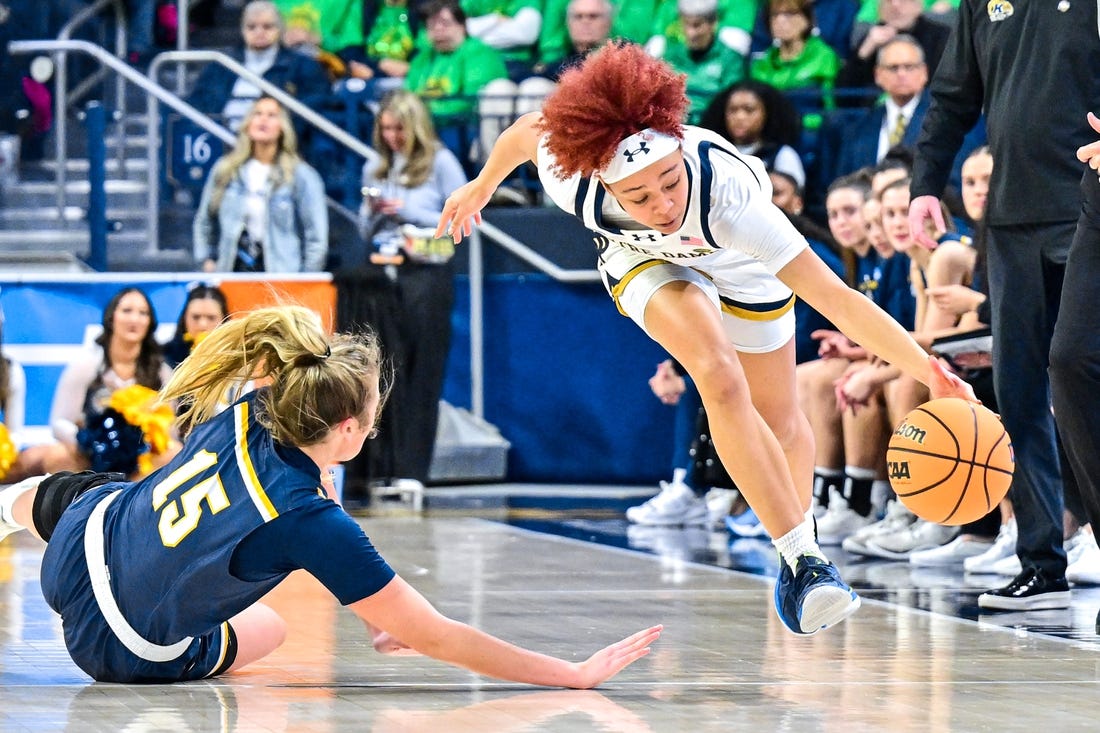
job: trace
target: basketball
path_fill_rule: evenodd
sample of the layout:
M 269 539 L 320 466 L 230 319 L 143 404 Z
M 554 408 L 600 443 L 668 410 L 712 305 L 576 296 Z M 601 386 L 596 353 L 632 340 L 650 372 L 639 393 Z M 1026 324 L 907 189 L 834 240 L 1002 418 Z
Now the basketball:
M 927 402 L 911 411 L 896 429 L 890 439 L 887 452 L 887 464 L 890 483 L 902 503 L 920 518 L 943 525 L 961 525 L 978 519 L 996 507 L 1009 489 L 1014 469 L 1014 457 L 1010 438 L 997 415 L 981 405 L 958 398 L 942 398 Z

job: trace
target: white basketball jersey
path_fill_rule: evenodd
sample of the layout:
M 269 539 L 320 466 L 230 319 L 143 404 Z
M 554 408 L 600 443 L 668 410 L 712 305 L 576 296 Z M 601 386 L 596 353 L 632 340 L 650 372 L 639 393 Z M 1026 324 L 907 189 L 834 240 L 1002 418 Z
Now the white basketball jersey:
M 578 174 L 562 181 L 551 170 L 554 160 L 543 139 L 536 157 L 540 178 L 547 194 L 560 208 L 577 216 L 595 234 L 599 255 L 599 266 L 609 291 L 645 263 L 660 260 L 692 268 L 712 278 L 725 300 L 753 308 L 788 302 L 792 293 L 773 275 L 808 246 L 783 213 L 771 203 L 771 183 L 760 159 L 738 153 L 727 141 L 709 131 L 686 125 L 682 149 L 689 184 L 688 207 L 682 227 L 671 235 L 648 229 L 631 219 L 597 178 L 581 178 Z

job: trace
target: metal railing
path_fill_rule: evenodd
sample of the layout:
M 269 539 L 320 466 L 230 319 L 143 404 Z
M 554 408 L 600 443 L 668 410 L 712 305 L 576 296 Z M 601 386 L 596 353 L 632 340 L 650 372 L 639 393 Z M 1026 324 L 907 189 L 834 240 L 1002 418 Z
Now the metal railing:
M 179 97 L 156 83 L 153 79 L 163 63 L 201 61 L 219 63 L 249 81 L 280 102 L 284 107 L 364 158 L 371 158 L 374 154 L 371 148 L 276 86 L 256 75 L 232 58 L 218 51 L 172 51 L 158 54 L 150 64 L 148 77 L 101 47 L 87 41 L 69 40 L 65 41 L 14 41 L 9 44 L 9 53 L 16 54 L 64 51 L 86 53 L 148 94 L 148 124 L 147 145 L 148 167 L 148 252 L 153 253 L 159 249 L 159 206 L 160 202 L 159 147 L 159 103 L 163 103 L 231 146 L 236 141 L 235 135 Z M 58 186 L 64 186 L 64 147 L 59 150 L 62 157 L 58 164 Z M 338 212 L 354 221 L 355 215 L 342 206 L 330 202 Z
M 67 55 L 69 50 L 64 44 L 72 42 L 72 36 L 78 28 L 95 19 L 108 6 L 113 7 L 115 18 L 115 53 L 120 60 L 125 57 L 127 44 L 126 15 L 122 0 L 97 0 L 76 14 L 60 29 L 57 39 L 58 45 L 52 48 L 55 71 L 55 108 L 54 121 L 55 127 L 56 197 L 59 220 L 63 221 L 66 204 L 67 162 L 67 113 L 71 100 L 81 98 L 88 90 L 102 79 L 103 74 L 92 74 L 72 90 L 68 89 Z M 116 90 L 116 108 L 120 113 L 124 110 L 125 98 L 123 85 L 119 83 Z M 119 163 L 121 171 L 123 164 L 123 157 L 120 151 Z

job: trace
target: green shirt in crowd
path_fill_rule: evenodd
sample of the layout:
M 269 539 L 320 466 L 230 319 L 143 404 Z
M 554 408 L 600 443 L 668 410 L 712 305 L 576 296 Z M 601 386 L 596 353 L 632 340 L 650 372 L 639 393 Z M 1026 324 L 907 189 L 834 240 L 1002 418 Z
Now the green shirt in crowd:
M 430 47 L 421 50 L 413 57 L 405 82 L 405 88 L 418 94 L 427 100 L 434 117 L 472 117 L 476 108 L 476 94 L 490 81 L 508 76 L 500 52 L 469 36 L 454 52 L 443 54 Z
M 408 61 L 414 46 L 414 40 L 409 21 L 409 13 L 406 0 L 387 0 L 380 9 L 373 26 L 365 42 L 365 52 L 370 59 L 393 59 L 401 61 Z
M 694 57 L 683 42 L 670 42 L 662 57 L 675 71 L 686 75 L 687 94 L 690 104 L 687 123 L 696 124 L 709 103 L 718 92 L 744 78 L 746 71 L 745 57 L 721 43 L 716 38 L 710 49 L 700 57 Z
M 287 25 L 301 24 L 320 36 L 320 46 L 323 50 L 335 53 L 349 47 L 363 47 L 362 14 L 362 0 L 274 0 L 275 5 Z
M 754 59 L 750 67 L 750 77 L 784 91 L 812 88 L 822 89 L 822 107 L 827 110 L 835 107 L 831 92 L 840 66 L 840 60 L 836 53 L 826 42 L 815 36 L 810 36 L 801 54 L 793 60 L 781 60 L 778 47 L 770 47 L 761 57 Z M 804 126 L 811 129 L 819 128 L 821 121 L 821 114 L 807 114 L 803 119 Z
M 757 0 L 718 0 L 717 7 L 718 29 L 729 27 L 738 28 L 751 34 L 755 24 L 758 6 Z M 649 36 L 663 35 L 671 41 L 682 41 L 684 37 L 677 7 L 677 0 L 658 0 Z

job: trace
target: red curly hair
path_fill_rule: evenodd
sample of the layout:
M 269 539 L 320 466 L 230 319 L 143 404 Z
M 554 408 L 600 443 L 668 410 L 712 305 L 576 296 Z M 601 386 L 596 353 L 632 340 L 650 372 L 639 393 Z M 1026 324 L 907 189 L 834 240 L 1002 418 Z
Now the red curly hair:
M 587 177 L 602 170 L 610 163 L 619 143 L 632 134 L 648 128 L 682 139 L 682 124 L 688 105 L 685 93 L 685 78 L 671 69 L 667 64 L 648 55 L 639 45 L 611 43 L 591 54 L 580 66 L 567 70 L 561 77 L 557 88 L 543 106 L 539 131 L 550 134 L 546 145 L 557 161 L 553 171 L 563 179 L 578 173 Z

